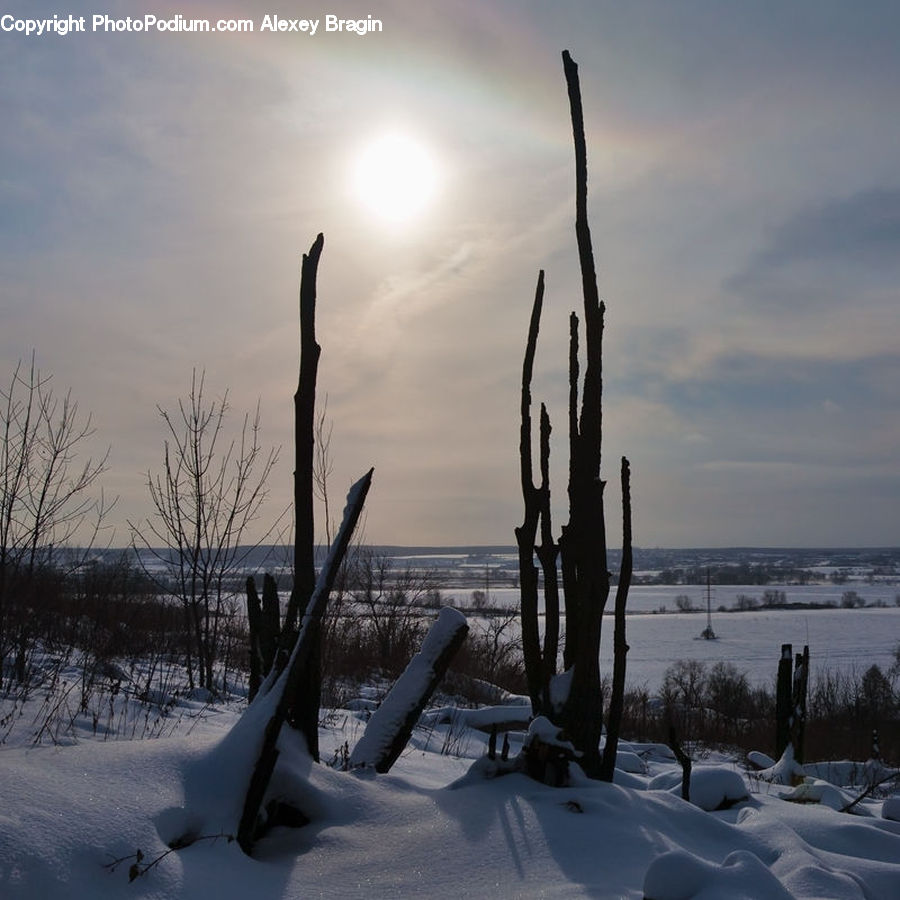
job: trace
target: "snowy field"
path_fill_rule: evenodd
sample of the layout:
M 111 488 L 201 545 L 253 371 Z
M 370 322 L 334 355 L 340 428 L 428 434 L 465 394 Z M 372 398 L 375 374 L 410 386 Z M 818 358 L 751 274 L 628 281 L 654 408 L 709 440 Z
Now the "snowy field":
M 774 686 L 781 644 L 792 643 L 795 654 L 809 644 L 811 679 L 826 670 L 861 674 L 874 663 L 886 671 L 894 661 L 894 651 L 900 643 L 900 608 L 836 609 L 807 611 L 773 610 L 713 615 L 713 627 L 718 639 L 711 641 L 698 639 L 706 623 L 706 616 L 693 613 L 641 614 L 627 617 L 628 682 L 636 686 L 645 684 L 652 690 L 660 685 L 666 668 L 678 659 L 695 659 L 710 664 L 722 660 L 733 663 L 755 684 Z M 601 644 L 602 670 L 612 672 L 612 620 L 607 617 Z
M 892 602 L 898 586 L 871 586 L 858 583 L 842 586 L 770 586 L 785 593 L 788 602 L 840 603 L 843 590 L 852 589 L 868 603 L 890 599 L 890 606 L 849 609 L 835 608 L 802 610 L 780 609 L 717 613 L 719 604 L 729 609 L 740 594 L 760 599 L 764 589 L 757 586 L 731 586 L 714 588 L 712 600 L 712 625 L 718 639 L 712 642 L 698 639 L 706 625 L 705 589 L 694 586 L 636 586 L 629 594 L 627 636 L 629 645 L 627 681 L 634 686 L 647 685 L 652 691 L 659 687 L 666 669 L 678 659 L 695 659 L 711 664 L 721 660 L 734 663 L 756 685 L 774 684 L 781 644 L 791 643 L 796 653 L 809 644 L 812 679 L 825 670 L 862 674 L 873 662 L 886 671 L 894 661 L 894 651 L 900 644 L 900 609 Z M 601 665 L 605 673 L 611 674 L 613 617 L 606 615 L 601 645 Z M 491 598 L 497 605 L 514 607 L 518 600 L 518 590 L 500 589 L 491 592 Z M 703 603 L 704 612 L 676 613 L 675 596 L 688 594 L 696 607 Z
M 230 840 L 260 730 L 259 717 L 247 716 L 233 732 L 240 705 L 211 708 L 185 701 L 181 726 L 174 735 L 156 740 L 103 742 L 85 739 L 71 746 L 0 747 L 0 895 L 6 900 L 54 900 L 124 898 L 245 900 L 249 898 L 502 897 L 680 898 L 894 900 L 900 896 L 900 820 L 900 798 L 866 798 L 846 813 L 838 810 L 861 794 L 861 785 L 847 790 L 810 776 L 800 792 L 752 778 L 727 759 L 714 757 L 694 766 L 690 803 L 681 799 L 679 770 L 666 748 L 650 745 L 621 745 L 616 784 L 590 783 L 576 774 L 570 787 L 549 788 L 516 773 L 494 778 L 495 766 L 484 759 L 484 735 L 467 729 L 463 710 L 452 724 L 423 723 L 390 775 L 343 771 L 311 763 L 297 742 L 283 735 L 274 783 L 277 794 L 305 811 L 312 822 L 299 829 L 278 828 L 260 842 L 251 860 Z M 365 713 L 337 709 L 320 732 L 324 759 L 349 741 L 351 747 L 365 727 Z M 835 766 L 836 782 L 847 781 L 851 766 Z M 169 850 L 187 834 L 195 840 L 190 846 Z M 513 735 L 512 755 L 521 747 L 521 735 Z

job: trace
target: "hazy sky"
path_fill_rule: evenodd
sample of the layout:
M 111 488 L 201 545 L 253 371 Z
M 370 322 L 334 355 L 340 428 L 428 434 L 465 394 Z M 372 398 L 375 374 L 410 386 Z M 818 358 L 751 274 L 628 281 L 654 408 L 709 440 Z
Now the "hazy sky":
M 512 543 L 523 512 L 518 484 L 518 396 L 524 342 L 537 271 L 546 269 L 547 292 L 534 389 L 554 420 L 554 499 L 565 499 L 567 314 L 581 304 L 574 236 L 573 153 L 560 51 L 567 47 L 579 64 L 588 134 L 591 221 L 606 318 L 604 463 L 611 544 L 620 544 L 618 459 L 627 454 L 633 466 L 635 543 L 642 546 L 791 545 L 895 545 L 900 526 L 900 3 L 886 2 L 667 0 L 336 2 L 63 3 L 9 2 L 3 10 L 14 18 L 85 15 L 87 33 L 31 35 L 0 31 L 0 375 L 6 384 L 17 359 L 31 355 L 95 417 L 97 448 L 112 447 L 104 490 L 121 498 L 112 518 L 116 545 L 128 542 L 127 522 L 149 512 L 145 473 L 162 462 L 163 431 L 155 406 L 172 407 L 202 367 L 212 396 L 229 389 L 235 417 L 261 400 L 263 439 L 283 447 L 269 512 L 291 497 L 292 394 L 296 385 L 298 260 L 321 230 L 326 241 L 319 274 L 320 390 L 333 420 L 334 496 L 374 464 L 365 535 L 370 542 L 417 544 Z M 372 140 L 399 129 L 429 148 L 440 180 L 433 200 L 405 227 L 387 225 L 366 208 L 352 186 L 354 162 Z M 254 34 L 91 33 L 92 13 L 250 19 Z M 327 14 L 381 18 L 383 33 L 324 32 Z M 321 20 L 317 34 L 260 32 L 264 14 Z

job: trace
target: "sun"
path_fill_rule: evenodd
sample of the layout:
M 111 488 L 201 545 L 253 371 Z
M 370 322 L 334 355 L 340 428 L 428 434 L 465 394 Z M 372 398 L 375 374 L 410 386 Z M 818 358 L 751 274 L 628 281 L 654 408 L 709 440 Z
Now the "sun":
M 425 144 L 413 137 L 402 133 L 389 133 L 374 139 L 364 147 L 357 158 L 353 178 L 354 193 L 369 212 L 382 222 L 397 225 L 409 222 L 419 217 L 434 200 L 438 183 L 438 169 L 435 158 Z

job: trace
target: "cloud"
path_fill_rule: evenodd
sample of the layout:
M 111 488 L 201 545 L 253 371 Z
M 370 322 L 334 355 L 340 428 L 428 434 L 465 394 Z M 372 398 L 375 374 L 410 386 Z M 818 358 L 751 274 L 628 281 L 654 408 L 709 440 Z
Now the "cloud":
M 900 274 L 900 188 L 883 187 L 859 192 L 844 199 L 832 199 L 799 212 L 773 230 L 766 246 L 751 258 L 746 268 L 726 282 L 726 287 L 748 302 L 769 309 L 777 307 L 794 313 L 826 310 L 850 302 L 858 309 L 871 299 L 880 302 L 880 298 L 871 296 L 882 289 L 896 295 L 897 278 Z

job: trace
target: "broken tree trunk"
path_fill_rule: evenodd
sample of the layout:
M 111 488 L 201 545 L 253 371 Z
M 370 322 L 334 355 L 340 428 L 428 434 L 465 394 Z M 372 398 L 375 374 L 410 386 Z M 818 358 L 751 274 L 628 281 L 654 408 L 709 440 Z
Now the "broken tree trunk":
M 261 604 L 253 576 L 249 576 L 246 580 L 250 668 L 248 688 L 248 700 L 253 701 L 264 679 L 273 668 L 281 633 L 279 602 L 275 580 L 268 572 L 264 576 L 263 596 Z
M 790 726 L 790 738 L 793 745 L 795 761 L 801 765 L 805 762 L 805 727 L 807 707 L 807 696 L 809 665 L 809 648 L 807 644 L 804 649 L 802 654 L 797 654 L 794 668 L 792 698 L 792 714 Z
M 300 335 L 300 357 L 298 387 L 294 397 L 295 444 L 294 495 L 295 529 L 294 560 L 294 581 L 282 632 L 281 649 L 287 654 L 299 619 L 305 613 L 315 587 L 313 466 L 314 460 L 315 405 L 317 370 L 321 349 L 315 338 L 316 279 L 319 260 L 324 244 L 324 238 L 321 232 L 302 259 L 299 305 Z M 288 721 L 302 732 L 313 758 L 318 761 L 318 724 L 321 687 L 321 639 L 319 624 L 313 621 L 309 638 L 310 646 L 303 683 L 288 711 Z
M 793 655 L 791 644 L 783 644 L 777 670 L 776 695 L 776 748 L 775 757 L 779 760 L 790 742 L 790 732 L 792 697 L 792 677 Z
M 540 270 L 531 314 L 522 374 L 520 410 L 520 476 L 525 512 L 523 524 L 515 529 L 520 577 L 520 608 L 524 665 L 533 714 L 537 716 L 544 712 L 544 667 L 541 650 L 538 617 L 538 570 L 534 563 L 534 554 L 541 508 L 541 498 L 533 480 L 532 427 L 531 418 L 531 385 L 544 291 L 544 272 Z
M 571 686 L 563 717 L 563 724 L 570 739 L 582 754 L 581 763 L 588 776 L 597 777 L 600 761 L 599 743 L 602 732 L 602 702 L 599 663 L 599 653 L 602 619 L 610 588 L 603 504 L 604 483 L 600 478 L 602 431 L 602 345 L 604 306 L 599 296 L 587 211 L 587 157 L 578 69 L 568 52 L 563 51 L 563 62 L 570 104 L 576 164 L 576 235 L 582 280 L 586 361 L 577 434 L 569 438 L 574 456 L 570 462 L 569 521 L 560 544 L 564 572 L 574 573 L 573 597 L 566 596 L 567 615 L 574 614 L 574 621 L 567 620 L 567 632 L 575 630 L 571 656 L 573 671 Z
M 362 510 L 371 483 L 372 469 L 350 489 L 341 527 L 319 576 L 303 617 L 301 627 L 286 667 L 277 677 L 274 669 L 260 690 L 260 700 L 272 692 L 277 699 L 265 729 L 261 748 L 248 787 L 237 833 L 238 842 L 245 853 L 250 854 L 259 829 L 260 812 L 278 756 L 277 742 L 282 727 L 295 701 L 319 635 L 318 626 L 324 614 L 330 592 Z
M 614 641 L 614 663 L 611 696 L 607 721 L 607 737 L 599 774 L 601 779 L 609 782 L 613 780 L 621 722 L 624 708 L 624 694 L 628 646 L 626 639 L 626 609 L 628 592 L 630 587 L 633 565 L 630 482 L 630 464 L 624 456 L 621 463 L 621 481 L 623 512 L 623 540 L 621 564 L 615 600 Z
M 465 616 L 455 609 L 443 608 L 420 648 L 370 719 L 363 735 L 356 745 L 350 757 L 350 767 L 370 766 L 382 774 L 388 772 L 406 746 L 416 723 L 468 632 L 468 626 Z

